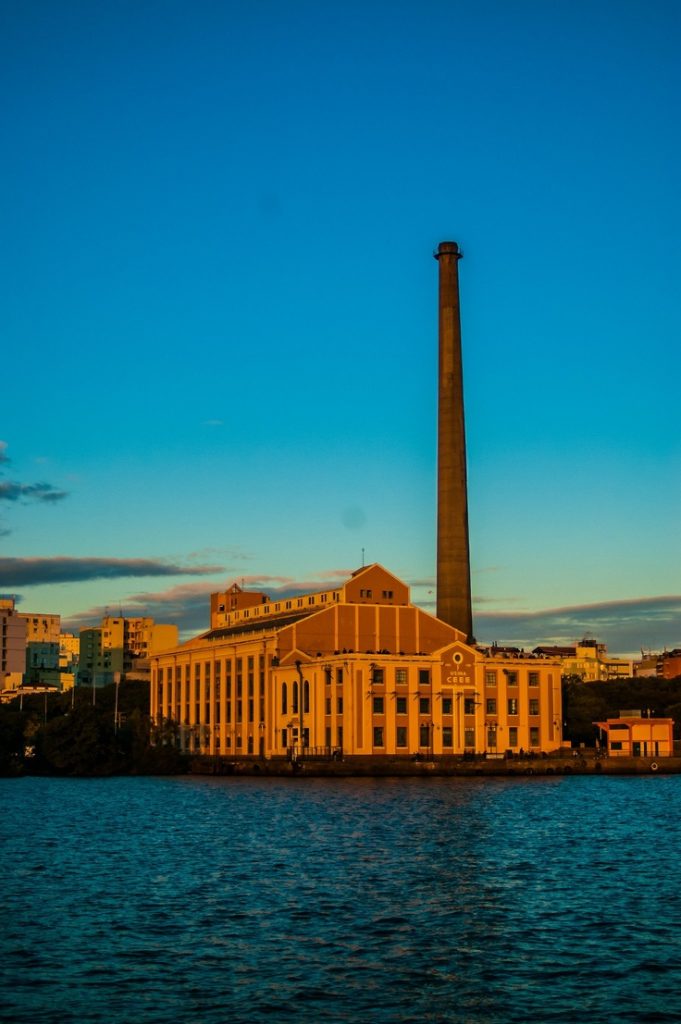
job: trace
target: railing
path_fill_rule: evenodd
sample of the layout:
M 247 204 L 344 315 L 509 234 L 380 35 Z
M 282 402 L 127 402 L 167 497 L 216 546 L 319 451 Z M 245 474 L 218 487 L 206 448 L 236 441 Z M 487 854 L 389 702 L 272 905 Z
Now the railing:
M 338 761 L 342 759 L 342 748 L 337 746 L 312 746 L 294 745 L 287 748 L 287 759 L 292 762 L 311 761 Z

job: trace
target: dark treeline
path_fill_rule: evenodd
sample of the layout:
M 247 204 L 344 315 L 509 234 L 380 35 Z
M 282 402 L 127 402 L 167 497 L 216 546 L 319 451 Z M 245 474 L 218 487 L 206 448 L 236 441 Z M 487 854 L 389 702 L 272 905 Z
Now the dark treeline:
M 118 713 L 116 718 L 116 686 L 112 685 L 94 691 L 88 688 L 76 688 L 75 692 L 26 695 L 0 707 L 0 774 L 43 774 L 77 776 L 105 776 L 117 774 L 172 774 L 186 770 L 185 760 L 176 749 L 173 736 L 152 735 L 149 713 L 149 683 L 133 681 L 119 684 Z
M 646 716 L 674 718 L 674 739 L 681 739 L 681 677 L 669 680 L 653 677 L 646 677 L 586 684 L 576 677 L 565 677 L 563 681 L 563 716 L 566 741 L 593 745 L 597 734 L 593 722 L 618 717 L 621 711 L 639 711 Z

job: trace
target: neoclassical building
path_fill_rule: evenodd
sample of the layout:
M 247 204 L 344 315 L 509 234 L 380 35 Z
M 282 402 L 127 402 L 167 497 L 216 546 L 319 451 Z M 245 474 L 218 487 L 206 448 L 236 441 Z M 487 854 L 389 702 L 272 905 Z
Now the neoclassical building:
M 357 570 L 339 588 L 272 601 L 265 594 L 241 590 L 236 584 L 211 597 L 211 629 L 190 641 L 151 658 L 151 713 L 157 723 L 175 724 L 183 749 L 229 757 L 285 757 L 302 753 L 433 757 L 472 754 L 498 756 L 507 751 L 545 753 L 557 750 L 562 744 L 560 662 L 554 658 L 486 650 L 466 642 L 466 635 L 410 603 L 409 587 L 377 563 Z

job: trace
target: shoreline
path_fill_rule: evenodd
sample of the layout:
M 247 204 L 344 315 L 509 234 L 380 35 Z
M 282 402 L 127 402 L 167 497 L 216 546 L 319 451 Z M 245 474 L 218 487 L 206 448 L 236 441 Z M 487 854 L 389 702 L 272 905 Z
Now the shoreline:
M 416 761 L 409 759 L 347 757 L 340 761 L 306 760 L 291 762 L 284 758 L 264 760 L 255 758 L 235 759 L 211 756 L 194 757 L 189 764 L 189 774 L 228 777 L 317 778 L 349 778 L 506 777 L 542 777 L 598 775 L 632 776 L 681 774 L 681 757 L 662 758 L 596 757 L 589 751 L 577 757 L 518 758 L 493 760 L 437 759 Z

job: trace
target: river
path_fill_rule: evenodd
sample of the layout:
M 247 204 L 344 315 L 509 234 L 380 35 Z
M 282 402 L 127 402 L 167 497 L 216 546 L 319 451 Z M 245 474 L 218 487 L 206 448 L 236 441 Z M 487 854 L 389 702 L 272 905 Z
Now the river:
M 361 1024 L 438 1024 L 681 1021 L 681 876 L 680 866 L 681 776 L 484 779 L 274 779 L 193 777 L 85 779 L 26 778 L 0 780 L 0 834 L 2 838 L 2 1020 L 16 1024 L 66 1024 L 70 1022 L 232 1024 L 346 1022 Z

